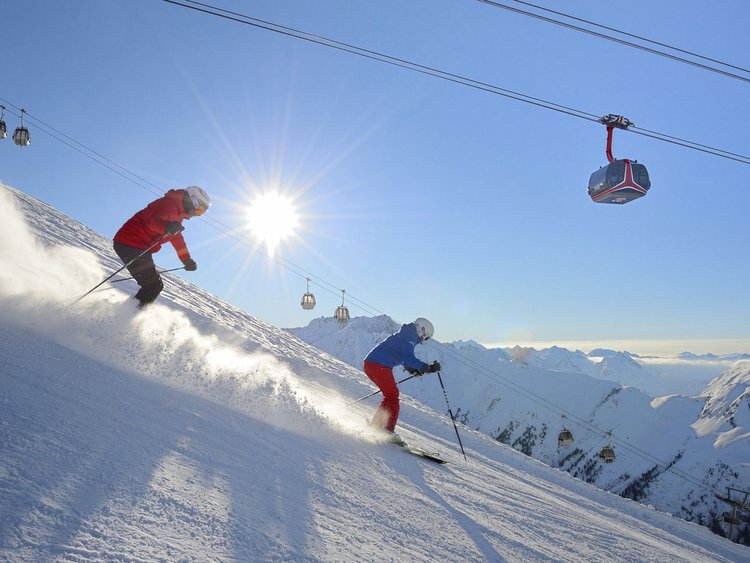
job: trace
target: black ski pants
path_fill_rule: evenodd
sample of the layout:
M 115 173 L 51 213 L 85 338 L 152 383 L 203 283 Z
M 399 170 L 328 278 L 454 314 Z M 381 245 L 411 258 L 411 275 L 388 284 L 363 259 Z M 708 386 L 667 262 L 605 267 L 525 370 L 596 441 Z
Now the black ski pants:
M 120 258 L 126 264 L 132 260 L 133 262 L 126 267 L 140 287 L 135 296 L 140 302 L 142 306 L 154 301 L 163 289 L 163 283 L 159 274 L 156 269 L 151 253 L 147 252 L 139 257 L 146 249 L 134 247 L 117 242 L 114 242 L 113 247 L 115 251 Z

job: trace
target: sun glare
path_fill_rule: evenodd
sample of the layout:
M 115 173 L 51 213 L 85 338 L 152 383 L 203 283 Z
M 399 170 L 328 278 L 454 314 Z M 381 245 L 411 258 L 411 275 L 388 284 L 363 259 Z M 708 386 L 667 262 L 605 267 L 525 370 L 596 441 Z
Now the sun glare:
M 248 211 L 248 219 L 249 227 L 254 237 L 265 244 L 270 254 L 274 254 L 279 243 L 286 238 L 293 235 L 298 223 L 298 217 L 291 199 L 276 192 L 270 192 L 260 195 L 252 202 Z

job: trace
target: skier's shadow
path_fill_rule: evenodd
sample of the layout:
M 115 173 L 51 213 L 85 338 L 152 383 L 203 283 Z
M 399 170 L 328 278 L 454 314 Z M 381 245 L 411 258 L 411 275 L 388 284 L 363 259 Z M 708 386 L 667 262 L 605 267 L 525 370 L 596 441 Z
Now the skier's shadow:
M 492 546 L 485 536 L 494 533 L 483 526 L 470 516 L 460 511 L 452 504 L 446 501 L 441 494 L 428 484 L 424 477 L 424 471 L 415 471 L 410 474 L 410 477 L 417 487 L 421 490 L 438 505 L 442 507 L 461 527 L 472 540 L 486 561 L 501 562 L 506 561 Z

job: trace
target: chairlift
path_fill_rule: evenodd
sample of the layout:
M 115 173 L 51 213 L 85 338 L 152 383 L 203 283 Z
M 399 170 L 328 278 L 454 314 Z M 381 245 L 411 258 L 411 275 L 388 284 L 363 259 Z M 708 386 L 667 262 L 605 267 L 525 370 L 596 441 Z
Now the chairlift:
M 614 462 L 616 458 L 615 453 L 611 445 L 611 432 L 608 433 L 609 438 L 609 442 L 607 446 L 603 447 L 600 451 L 598 455 L 601 460 L 605 463 L 610 463 Z
M 7 138 L 7 127 L 3 119 L 5 106 L 0 105 L 0 140 Z
M 31 141 L 29 132 L 27 128 L 23 125 L 23 119 L 26 109 L 21 109 L 21 125 L 14 130 L 13 136 L 13 140 L 15 144 L 22 147 L 30 145 Z
M 337 321 L 342 324 L 346 324 L 350 319 L 350 315 L 348 309 L 344 304 L 345 290 L 342 289 L 342 303 L 335 311 L 334 316 Z
M 572 432 L 566 428 L 565 421 L 567 417 L 563 416 L 563 427 L 558 436 L 558 447 L 566 447 L 572 444 L 574 440 Z
M 312 310 L 316 304 L 316 300 L 313 294 L 310 292 L 309 287 L 310 279 L 306 277 L 307 283 L 307 291 L 302 297 L 301 301 L 301 305 L 304 310 Z
M 634 160 L 624 159 L 615 159 L 612 154 L 612 140 L 614 128 L 626 130 L 634 124 L 625 117 L 609 114 L 598 120 L 607 127 L 607 144 L 606 153 L 609 163 L 593 173 L 589 179 L 588 193 L 594 202 L 599 203 L 623 204 L 646 195 L 651 185 L 646 167 Z

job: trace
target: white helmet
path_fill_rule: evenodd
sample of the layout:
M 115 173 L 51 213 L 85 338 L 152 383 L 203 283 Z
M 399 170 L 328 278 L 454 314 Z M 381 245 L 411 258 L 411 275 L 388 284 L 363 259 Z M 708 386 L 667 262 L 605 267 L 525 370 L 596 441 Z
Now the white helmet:
M 210 206 L 210 198 L 203 189 L 197 186 L 188 186 L 185 190 L 192 203 L 195 215 L 201 215 L 207 211 Z
M 415 320 L 414 322 L 419 338 L 423 342 L 431 338 L 434 334 L 434 328 L 432 323 L 428 319 L 420 317 Z

